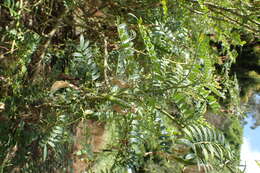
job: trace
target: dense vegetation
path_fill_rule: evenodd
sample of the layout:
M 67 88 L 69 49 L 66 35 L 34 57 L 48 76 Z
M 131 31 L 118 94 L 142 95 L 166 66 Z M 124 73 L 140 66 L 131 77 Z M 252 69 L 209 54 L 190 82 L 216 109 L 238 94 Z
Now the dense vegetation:
M 258 41 L 259 37 L 259 1 L 249 0 L 225 0 L 219 1 L 207 0 L 105 0 L 30 0 L 2 0 L 0 4 L 0 166 L 0 172 L 120 172 L 166 172 L 186 173 L 193 172 L 241 172 L 239 168 L 239 152 L 242 141 L 241 119 L 244 115 L 240 102 L 240 90 L 236 76 L 236 66 L 232 66 L 244 45 L 254 44 L 254 51 L 259 53 Z M 253 69 L 256 74 L 260 72 Z

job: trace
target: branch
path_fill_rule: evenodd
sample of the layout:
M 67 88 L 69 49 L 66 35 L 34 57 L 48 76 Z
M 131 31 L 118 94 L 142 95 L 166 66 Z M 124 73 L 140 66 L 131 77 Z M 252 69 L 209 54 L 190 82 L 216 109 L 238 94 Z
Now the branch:
M 233 10 L 239 10 L 237 9 L 226 8 L 219 6 L 218 6 L 214 4 L 207 2 L 206 2 L 203 4 L 210 8 L 212 8 L 210 9 L 214 8 L 224 11 L 229 12 L 233 14 L 242 18 L 246 17 L 248 20 L 249 21 L 256 24 L 256 25 L 260 25 L 260 23 L 249 18 L 248 17 L 238 13 L 235 11 Z
M 240 26 L 244 26 L 246 30 L 255 34 L 258 38 L 257 33 L 259 33 L 259 30 L 251 27 L 250 26 L 236 20 L 231 18 L 231 17 L 224 14 L 223 15 L 223 11 L 230 13 L 242 19 L 245 18 L 249 21 L 259 26 L 260 24 L 260 23 L 256 21 L 249 18 L 248 17 L 238 13 L 239 12 L 234 11 L 234 8 L 227 8 L 219 6 L 216 5 L 208 2 L 204 2 L 204 5 L 207 6 L 210 11 L 216 14 L 219 14 L 223 16 L 224 17 L 223 19 L 213 16 L 208 15 L 208 17 L 212 18 L 213 19 L 218 20 Z M 201 15 L 204 15 L 207 14 L 200 11 L 197 11 L 188 7 L 185 8 L 187 8 L 194 13 Z M 199 5 L 197 1 L 191 1 L 187 0 L 187 2 Z M 238 10 L 240 9 L 235 9 Z
M 166 111 L 161 108 L 162 107 L 156 106 L 155 105 L 155 109 L 159 111 L 163 114 L 165 115 L 172 120 L 172 121 L 178 129 L 183 129 L 183 124 L 181 124 L 177 121 L 175 117 Z
M 253 33 L 257 32 L 256 33 L 260 31 L 253 28 L 251 28 L 251 27 L 236 20 L 231 18 L 232 17 L 230 17 L 226 15 L 221 12 L 218 11 L 214 9 L 211 9 L 212 11 L 223 16 L 223 17 L 227 19 L 223 19 L 223 21 L 230 22 L 236 25 L 243 26 L 249 31 L 253 32 Z
M 84 14 L 85 8 L 84 6 L 79 7 L 79 9 L 81 9 L 84 15 L 85 19 L 90 18 L 88 17 L 92 17 L 96 14 L 95 13 L 109 6 L 109 4 L 111 3 L 108 2 L 104 3 L 100 6 L 96 8 L 90 10 L 89 12 L 85 13 Z
M 28 66 L 28 73 L 27 77 L 28 83 L 31 79 L 33 80 L 36 74 L 39 73 L 43 58 L 45 57 L 46 51 L 50 44 L 53 37 L 57 31 L 59 26 L 63 19 L 67 14 L 67 10 L 65 8 L 64 10 L 61 14 L 56 20 L 56 23 L 53 28 L 40 43 L 38 48 L 33 54 L 31 58 L 31 61 Z
M 231 23 L 238 26 L 244 26 L 246 30 L 252 33 L 258 37 L 257 34 L 259 31 L 260 30 L 257 30 L 253 28 L 252 28 L 248 25 L 244 24 L 233 19 L 214 9 L 210 9 L 212 10 L 212 12 L 219 14 L 223 16 L 223 18 L 218 17 L 210 15 L 207 15 L 208 17 L 213 19 L 216 20 L 222 21 L 224 22 Z M 192 12 L 199 15 L 206 15 L 206 13 L 186 7 L 188 9 Z

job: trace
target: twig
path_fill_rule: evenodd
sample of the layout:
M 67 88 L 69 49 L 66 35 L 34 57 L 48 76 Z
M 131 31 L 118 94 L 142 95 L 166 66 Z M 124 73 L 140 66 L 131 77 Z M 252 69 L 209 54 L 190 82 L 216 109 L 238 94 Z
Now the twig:
M 168 118 L 172 120 L 172 122 L 175 126 L 176 127 L 180 130 L 181 129 L 184 127 L 183 125 L 179 123 L 175 117 L 166 111 L 161 108 L 162 107 L 156 106 L 155 105 L 155 109 L 159 111 L 163 114 L 167 116 Z
M 234 12 L 234 8 L 227 8 L 219 6 L 213 4 L 208 2 L 204 2 L 204 5 L 207 6 L 210 11 L 216 14 L 219 14 L 223 16 L 223 18 L 219 18 L 215 16 L 211 16 L 209 15 L 207 16 L 213 19 L 218 20 L 240 26 L 244 26 L 246 30 L 253 33 L 258 39 L 257 33 L 259 33 L 259 30 L 255 28 L 250 27 L 250 26 L 240 22 L 234 19 L 227 15 L 223 14 L 223 11 L 227 12 L 227 14 L 230 13 L 242 19 L 243 18 L 247 18 L 248 20 L 249 21 L 259 26 L 260 24 L 260 23 L 256 21 L 249 18 L 248 17 L 247 15 L 243 15 L 238 13 L 235 11 Z M 202 13 L 204 12 L 194 10 L 187 7 L 185 8 L 187 8 L 191 11 L 197 14 L 201 15 L 205 15 L 207 13 Z M 198 2 L 196 1 L 188 1 L 194 4 L 198 4 Z
M 209 17 L 215 20 L 223 21 L 224 22 L 231 23 L 238 26 L 244 26 L 247 31 L 251 32 L 258 37 L 256 34 L 257 33 L 260 31 L 255 29 L 247 25 L 237 21 L 227 16 L 220 12 L 215 9 L 211 9 L 212 12 L 219 14 L 223 16 L 223 18 L 218 17 L 210 15 L 206 15 Z M 187 7 L 187 9 L 188 9 L 192 12 L 199 15 L 204 15 L 207 14 L 200 11 L 195 10 Z
M 104 41 L 104 77 L 105 83 L 108 87 L 109 85 L 109 83 L 107 74 L 107 70 L 109 67 L 108 66 L 108 62 L 107 64 L 108 60 L 108 56 L 107 43 L 107 39 L 105 36 Z
M 0 48 L 2 48 L 6 50 L 10 50 L 9 49 L 3 46 L 0 46 Z
M 255 32 L 257 33 L 260 31 L 254 28 L 252 28 L 248 25 L 242 23 L 234 19 L 233 19 L 230 17 L 226 15 L 221 12 L 216 10 L 217 9 L 211 9 L 212 11 L 223 16 L 224 17 L 223 21 L 228 22 L 235 24 L 239 26 L 244 26 L 247 30 L 252 32 L 255 33 Z
M 249 18 L 248 17 L 238 13 L 232 10 L 236 10 L 237 9 L 226 8 L 219 6 L 213 4 L 208 2 L 203 3 L 210 8 L 212 9 L 213 8 L 221 10 L 232 13 L 234 15 L 238 16 L 242 18 L 246 17 L 247 19 L 253 23 L 257 24 L 255 25 L 260 25 L 260 23 Z

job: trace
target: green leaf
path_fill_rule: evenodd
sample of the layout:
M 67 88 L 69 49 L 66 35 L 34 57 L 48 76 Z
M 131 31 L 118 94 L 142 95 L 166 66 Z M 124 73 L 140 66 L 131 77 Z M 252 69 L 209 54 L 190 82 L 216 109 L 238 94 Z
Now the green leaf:
M 48 153 L 48 149 L 46 144 L 44 145 L 43 156 L 43 160 L 45 161 L 47 157 Z
M 190 154 L 185 155 L 184 159 L 186 160 L 190 160 L 188 161 L 193 160 L 196 158 L 196 155 L 192 153 L 188 153 Z
M 206 161 L 210 160 L 209 159 L 209 154 L 205 146 L 205 144 L 204 144 L 202 145 L 201 145 L 203 156 Z
M 55 144 L 50 140 L 46 142 L 53 148 L 55 148 Z
M 85 40 L 84 42 L 84 37 L 81 33 L 80 38 L 80 49 L 83 50 L 84 50 Z
M 183 144 L 189 147 L 192 147 L 193 145 L 194 144 L 187 139 L 182 138 L 180 139 L 179 139 L 175 142 L 178 144 Z

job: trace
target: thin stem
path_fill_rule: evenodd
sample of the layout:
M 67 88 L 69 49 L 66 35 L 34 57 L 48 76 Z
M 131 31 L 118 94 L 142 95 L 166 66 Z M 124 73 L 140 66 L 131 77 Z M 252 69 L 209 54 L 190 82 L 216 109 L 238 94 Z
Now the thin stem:
M 108 65 L 108 56 L 107 43 L 107 39 L 105 36 L 104 41 L 104 77 L 105 83 L 108 87 L 109 85 L 109 83 L 107 73 L 107 69 L 109 68 Z

